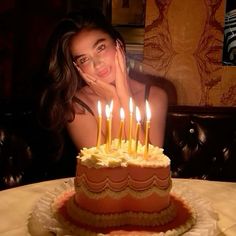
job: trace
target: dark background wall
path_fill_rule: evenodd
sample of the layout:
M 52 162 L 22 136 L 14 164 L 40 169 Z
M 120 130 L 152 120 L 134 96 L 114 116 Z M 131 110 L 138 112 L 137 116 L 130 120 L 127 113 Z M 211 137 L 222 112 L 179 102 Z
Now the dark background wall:
M 1 0 L 0 3 L 0 100 L 28 99 L 34 95 L 34 86 L 39 78 L 37 78 L 43 56 L 44 50 L 50 35 L 54 27 L 60 18 L 67 13 L 72 10 L 88 6 L 98 7 L 103 9 L 103 1 L 95 0 L 91 0 L 87 1 L 83 0 L 33 0 L 35 1 L 27 0 L 22 1 L 18 0 Z

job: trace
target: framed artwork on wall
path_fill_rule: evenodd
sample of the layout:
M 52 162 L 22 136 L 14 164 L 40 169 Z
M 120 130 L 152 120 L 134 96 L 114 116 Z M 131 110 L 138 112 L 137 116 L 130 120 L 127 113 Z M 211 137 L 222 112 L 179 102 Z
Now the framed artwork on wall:
M 125 40 L 127 44 L 143 44 L 144 35 L 145 17 L 146 0 L 105 0 L 104 3 L 104 11 L 106 15 L 114 27 L 121 33 Z
M 225 21 L 224 30 L 224 36 L 223 55 L 223 65 L 236 66 L 236 1 L 234 0 L 227 0 L 226 3 Z
M 141 0 L 112 0 L 111 3 L 112 4 L 111 11 L 112 16 L 111 19 L 112 24 L 116 26 L 127 26 L 140 27 L 144 27 L 145 13 L 145 1 Z

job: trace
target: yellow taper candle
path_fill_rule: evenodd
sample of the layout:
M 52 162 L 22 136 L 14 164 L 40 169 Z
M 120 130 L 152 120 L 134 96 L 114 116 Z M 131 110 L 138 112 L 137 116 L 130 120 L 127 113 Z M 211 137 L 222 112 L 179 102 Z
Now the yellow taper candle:
M 141 116 L 140 111 L 138 107 L 136 107 L 136 122 L 137 120 L 136 127 L 135 142 L 135 156 L 137 153 L 139 138 L 139 134 L 140 126 Z
M 96 147 L 99 148 L 101 140 L 101 134 L 102 118 L 102 112 L 101 103 L 99 100 L 97 105 L 98 113 L 98 122 L 97 137 L 97 142 Z
M 111 132 L 112 134 L 112 117 L 113 113 L 112 115 L 113 111 L 113 101 L 112 99 L 109 107 L 110 113 L 109 131 L 110 135 L 109 136 L 109 145 L 111 145 L 112 137 Z
M 133 102 L 131 97 L 130 96 L 129 105 L 129 129 L 128 144 L 128 152 L 131 153 L 132 143 L 132 127 L 133 123 L 132 125 L 133 115 Z
M 124 110 L 121 106 L 120 111 L 120 122 L 119 135 L 118 148 L 121 148 L 121 143 L 123 134 L 124 120 L 125 115 Z
M 149 132 L 150 126 L 151 112 L 150 107 L 148 101 L 146 101 L 146 120 L 145 135 L 145 141 L 144 154 L 144 158 L 147 158 L 148 154 L 149 142 Z
M 110 108 L 107 104 L 105 108 L 106 118 L 106 152 L 109 152 L 110 150 L 110 146 L 111 142 L 110 144 L 111 136 L 111 127 L 110 112 Z

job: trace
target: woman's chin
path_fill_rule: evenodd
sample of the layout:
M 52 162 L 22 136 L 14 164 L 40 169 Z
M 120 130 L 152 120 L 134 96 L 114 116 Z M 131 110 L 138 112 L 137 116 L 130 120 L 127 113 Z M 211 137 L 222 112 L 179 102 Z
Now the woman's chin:
M 103 81 L 109 84 L 115 85 L 115 79 L 114 79 L 107 77 L 108 78 L 104 78 Z

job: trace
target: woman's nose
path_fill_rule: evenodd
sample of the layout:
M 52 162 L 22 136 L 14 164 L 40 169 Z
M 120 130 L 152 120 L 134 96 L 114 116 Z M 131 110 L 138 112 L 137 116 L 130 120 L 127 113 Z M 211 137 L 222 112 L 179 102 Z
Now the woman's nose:
M 94 57 L 93 60 L 93 65 L 95 68 L 100 67 L 101 63 L 102 65 L 102 60 L 98 57 Z

